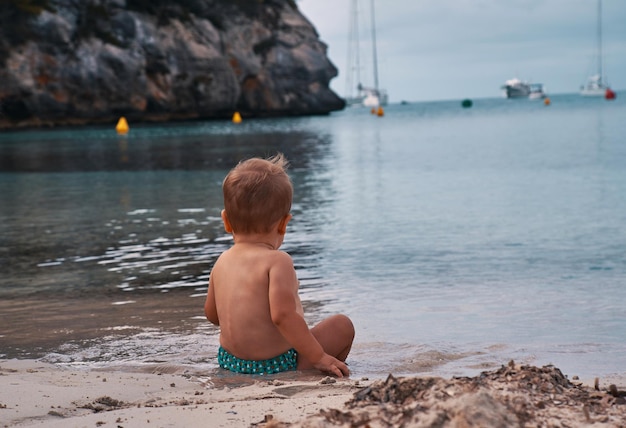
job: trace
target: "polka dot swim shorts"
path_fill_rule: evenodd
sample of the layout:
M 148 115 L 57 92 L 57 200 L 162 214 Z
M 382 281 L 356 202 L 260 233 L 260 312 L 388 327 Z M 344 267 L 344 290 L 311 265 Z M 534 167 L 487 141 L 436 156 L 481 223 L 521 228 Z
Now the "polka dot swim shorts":
M 231 354 L 220 346 L 218 352 L 218 362 L 220 367 L 237 373 L 250 374 L 270 374 L 293 370 L 297 369 L 297 353 L 295 349 L 291 349 L 284 353 L 274 358 L 263 360 L 246 360 L 238 358 Z

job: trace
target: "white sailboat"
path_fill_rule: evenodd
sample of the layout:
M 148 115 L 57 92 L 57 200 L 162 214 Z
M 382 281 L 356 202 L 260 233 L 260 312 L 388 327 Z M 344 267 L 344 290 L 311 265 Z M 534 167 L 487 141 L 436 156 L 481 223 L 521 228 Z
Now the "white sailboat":
M 602 0 L 598 0 L 597 23 L 597 72 L 588 78 L 586 84 L 581 87 L 581 96 L 603 96 L 609 99 L 615 98 L 615 93 L 610 88 L 604 75 L 604 70 L 602 44 Z
M 367 86 L 362 84 L 361 79 L 361 63 L 359 20 L 359 0 L 351 0 L 350 22 L 348 48 L 348 59 L 346 79 L 346 89 L 347 93 L 345 97 L 347 105 L 362 106 L 373 108 L 387 105 L 388 100 L 388 96 L 385 90 L 379 88 L 377 56 L 376 30 L 374 0 L 370 0 L 371 38 L 372 48 L 373 82 L 373 86 Z M 356 94 L 352 93 L 355 88 Z

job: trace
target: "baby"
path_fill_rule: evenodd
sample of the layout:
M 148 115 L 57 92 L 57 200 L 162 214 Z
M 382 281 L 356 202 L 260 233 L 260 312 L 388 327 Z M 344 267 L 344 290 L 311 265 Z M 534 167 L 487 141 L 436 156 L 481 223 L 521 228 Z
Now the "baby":
M 240 163 L 228 173 L 223 183 L 224 205 L 221 215 L 226 232 L 233 234 L 234 245 L 219 256 L 212 270 L 204 309 L 207 319 L 220 327 L 220 344 L 217 361 L 221 367 L 238 373 L 267 374 L 291 370 L 315 369 L 340 377 L 350 375 L 345 361 L 351 349 L 355 331 L 351 320 L 343 315 L 333 315 L 310 329 L 305 322 L 303 308 L 298 293 L 299 283 L 291 257 L 279 248 L 282 244 L 291 215 L 293 188 L 286 171 L 287 161 L 281 153 L 269 159 L 253 158 Z

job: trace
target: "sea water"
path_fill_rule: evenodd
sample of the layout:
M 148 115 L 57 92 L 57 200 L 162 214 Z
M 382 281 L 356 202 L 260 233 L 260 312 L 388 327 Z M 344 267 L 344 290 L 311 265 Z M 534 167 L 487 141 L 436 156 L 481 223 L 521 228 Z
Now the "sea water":
M 471 375 L 513 361 L 537 365 L 554 364 L 570 376 L 592 377 L 625 372 L 626 357 L 626 93 L 611 101 L 558 94 L 548 107 L 538 100 L 475 99 L 472 108 L 462 108 L 460 100 L 388 105 L 382 118 L 365 109 L 351 108 L 327 116 L 253 120 L 130 125 L 130 134 L 119 137 L 111 127 L 5 132 L 0 135 L 0 358 L 40 358 L 54 363 L 134 369 L 156 365 L 197 370 L 217 375 L 218 330 L 203 317 L 203 304 L 212 263 L 232 243 L 221 223 L 221 182 L 229 169 L 242 159 L 284 153 L 292 163 L 289 171 L 295 190 L 291 222 L 282 248 L 293 256 L 309 324 L 339 311 L 351 317 L 357 330 L 349 362 L 353 375 L 380 377 L 393 374 Z

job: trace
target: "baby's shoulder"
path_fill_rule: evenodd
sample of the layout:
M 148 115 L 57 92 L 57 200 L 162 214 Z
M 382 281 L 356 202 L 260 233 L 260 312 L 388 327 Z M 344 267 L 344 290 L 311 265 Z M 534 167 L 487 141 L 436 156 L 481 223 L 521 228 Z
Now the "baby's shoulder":
M 286 252 L 281 250 L 275 250 L 277 251 L 272 251 L 272 256 L 278 261 L 282 263 L 293 265 L 293 260 L 291 256 Z
M 233 265 L 240 267 L 241 265 L 252 264 L 258 266 L 265 266 L 282 265 L 293 266 L 293 261 L 290 255 L 284 251 L 280 250 L 271 250 L 255 248 L 233 246 L 221 254 L 216 261 L 214 266 L 217 267 L 220 265 L 226 266 Z

